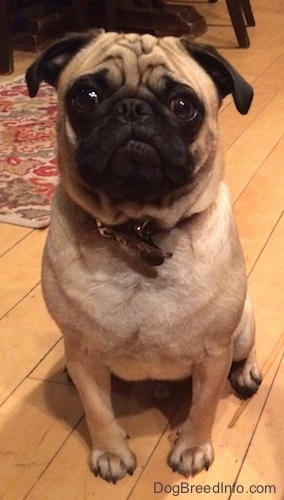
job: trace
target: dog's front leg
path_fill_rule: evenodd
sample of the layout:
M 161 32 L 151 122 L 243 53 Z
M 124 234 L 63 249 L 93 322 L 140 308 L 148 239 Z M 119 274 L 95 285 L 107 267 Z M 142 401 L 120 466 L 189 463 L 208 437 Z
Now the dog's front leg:
M 192 377 L 192 401 L 188 417 L 178 431 L 178 435 L 175 445 L 168 458 L 168 464 L 173 470 L 178 472 L 186 477 L 192 476 L 204 469 L 208 470 L 214 459 L 214 453 L 211 440 L 212 428 L 219 398 L 230 368 L 232 355 L 231 351 L 228 347 L 219 356 L 207 356 L 203 362 L 194 366 Z
M 117 422 L 114 415 L 111 400 L 111 376 L 109 371 L 96 356 L 91 355 L 87 348 L 84 349 L 75 342 L 65 337 L 65 351 L 68 371 L 78 391 L 84 407 L 87 422 L 92 442 L 91 468 L 95 475 L 98 475 L 107 481 L 115 483 L 127 474 L 131 475 L 136 467 L 136 458 L 129 448 L 126 440 L 127 434 Z

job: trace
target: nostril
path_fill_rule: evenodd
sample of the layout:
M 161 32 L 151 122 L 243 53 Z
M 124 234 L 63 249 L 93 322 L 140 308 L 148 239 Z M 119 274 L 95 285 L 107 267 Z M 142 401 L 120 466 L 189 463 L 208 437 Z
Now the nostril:
M 145 115 L 151 115 L 152 113 L 152 109 L 150 105 L 147 102 L 143 101 L 138 101 L 134 103 L 133 104 L 133 109 L 135 114 L 140 116 Z
M 116 110 L 118 115 L 128 116 L 130 113 L 130 109 L 128 103 L 124 101 L 123 101 L 119 103 L 117 107 L 116 105 Z
M 142 116 L 148 116 L 153 114 L 152 106 L 142 99 L 132 98 L 122 100 L 117 103 L 114 109 L 114 113 L 125 118 L 132 119 L 136 119 Z

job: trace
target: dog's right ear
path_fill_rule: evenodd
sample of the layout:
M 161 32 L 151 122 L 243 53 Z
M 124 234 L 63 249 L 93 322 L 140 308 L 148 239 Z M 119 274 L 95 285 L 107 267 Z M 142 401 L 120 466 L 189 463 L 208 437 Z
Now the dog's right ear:
M 36 60 L 28 69 L 26 73 L 26 81 L 30 97 L 35 97 L 38 91 L 41 82 L 44 81 L 55 87 L 61 72 L 74 55 L 92 40 L 101 34 L 104 30 L 91 30 L 85 33 L 71 33 L 49 46 Z

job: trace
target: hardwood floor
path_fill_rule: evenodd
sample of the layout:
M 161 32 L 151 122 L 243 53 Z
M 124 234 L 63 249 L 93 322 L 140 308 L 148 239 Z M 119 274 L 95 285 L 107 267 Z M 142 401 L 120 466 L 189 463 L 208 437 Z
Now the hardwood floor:
M 284 332 L 284 51 L 284 0 L 251 0 L 257 26 L 248 29 L 252 47 L 248 49 L 238 49 L 224 0 L 214 4 L 197 3 L 198 10 L 205 15 L 209 25 L 207 34 L 200 39 L 216 46 L 254 87 L 255 96 L 251 110 L 246 117 L 237 113 L 231 98 L 226 98 L 219 119 L 226 162 L 225 177 L 230 186 L 235 205 L 235 214 L 246 258 L 250 291 L 253 299 L 257 328 L 257 344 L 259 363 L 263 367 L 264 379 L 258 394 L 247 403 L 242 403 L 232 395 L 227 386 L 219 404 L 213 435 L 216 458 L 210 470 L 187 480 L 170 471 L 166 463 L 174 428 L 182 419 L 188 404 L 187 390 L 183 384 L 168 401 L 154 402 L 148 384 L 118 384 L 114 396 L 114 403 L 119 420 L 131 437 L 131 447 L 138 457 L 138 466 L 133 476 L 129 476 L 114 486 L 94 477 L 88 467 L 90 443 L 81 405 L 75 389 L 63 374 L 64 362 L 61 335 L 45 310 L 40 287 L 41 255 L 46 236 L 46 230 L 34 230 L 0 224 L 0 339 L 1 343 L 0 362 L 0 500 L 62 500 L 100 499 L 133 500 L 175 497 L 221 499 L 284 499 L 284 430 L 283 423 L 284 401 L 284 369 L 283 354 Z M 1 82 L 22 73 L 34 56 L 17 52 L 15 62 L 16 70 L 12 77 L 0 77 Z M 193 492 L 185 495 L 188 487 Z M 200 494 L 201 485 L 206 493 Z

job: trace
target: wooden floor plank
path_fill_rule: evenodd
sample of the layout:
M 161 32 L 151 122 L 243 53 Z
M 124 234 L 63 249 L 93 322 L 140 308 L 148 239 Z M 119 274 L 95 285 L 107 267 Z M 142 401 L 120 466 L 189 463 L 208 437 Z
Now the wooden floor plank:
M 32 232 L 15 246 L 0 259 L 0 274 L 1 278 L 0 301 L 0 319 L 12 308 L 35 286 L 40 282 L 40 272 L 43 248 L 47 233 L 44 229 L 40 231 Z
M 284 310 L 283 306 L 284 286 L 284 214 L 281 218 L 259 258 L 249 277 L 248 284 L 253 303 L 258 336 L 257 348 L 259 361 L 263 365 L 269 353 L 284 331 Z
M 284 90 L 276 95 L 268 107 L 261 112 L 257 119 L 253 121 L 245 131 L 225 153 L 225 179 L 229 184 L 232 194 L 233 200 L 237 199 L 265 160 L 269 155 L 271 151 L 277 144 L 284 134 L 284 122 L 283 118 L 284 100 Z
M 129 445 L 137 456 L 138 466 L 133 476 L 128 476 L 114 486 L 105 482 L 99 478 L 95 478 L 89 469 L 87 462 L 90 450 L 86 448 L 85 444 L 78 435 L 86 433 L 85 422 L 81 423 L 78 429 L 74 431 L 46 471 L 45 471 L 27 497 L 30 500 L 37 500 L 42 497 L 43 491 L 46 499 L 59 500 L 63 498 L 70 500 L 78 500 L 82 498 L 90 498 L 94 497 L 100 500 L 108 500 L 113 497 L 117 500 L 125 500 L 131 492 L 167 425 L 169 420 L 184 392 L 184 385 L 180 385 L 180 393 L 176 390 L 172 398 L 165 401 L 158 402 L 153 398 L 152 385 L 147 383 L 135 384 L 129 384 L 117 383 L 113 403 L 118 420 L 130 436 Z M 66 477 L 71 469 L 72 473 L 66 482 Z
M 245 458 L 244 464 L 237 479 L 238 484 L 245 485 L 241 498 L 245 500 L 251 499 L 256 500 L 260 498 L 269 498 L 277 500 L 283 500 L 284 496 L 284 483 L 283 479 L 284 457 L 284 433 L 279 431 L 283 426 L 283 406 L 284 368 L 284 361 L 282 356 L 282 361 L 276 375 L 269 395 L 268 400 L 257 428 L 248 452 Z M 231 500 L 235 500 L 241 496 L 236 493 L 232 495 Z M 252 491 L 248 486 L 253 485 Z
M 284 136 L 283 136 L 261 167 L 253 180 L 249 184 L 243 194 L 239 197 L 234 206 L 236 220 L 246 261 L 247 271 L 249 274 L 271 233 L 275 227 L 283 211 L 283 192 L 278 187 L 284 184 L 284 170 L 283 166 L 284 150 Z
M 69 382 L 68 376 L 66 372 L 66 365 L 64 353 L 64 348 L 63 339 L 61 338 L 35 368 L 30 372 L 29 377 L 37 380 L 48 381 L 65 384 Z M 57 331 L 59 334 L 58 328 L 54 325 L 49 331 L 49 337 L 57 337 Z
M 21 228 L 17 226 L 8 224 L 0 223 L 0 257 L 8 251 L 13 247 L 20 241 L 32 232 L 32 230 L 28 228 Z
M 45 308 L 40 286 L 37 286 L 34 291 L 30 292 L 24 300 L 0 321 L 0 341 L 1 345 L 0 356 L 1 377 L 0 378 L 0 404 L 7 398 L 57 342 L 61 335 L 48 314 Z
M 23 499 L 53 458 L 82 416 L 82 408 L 75 389 L 71 386 L 59 384 L 44 383 L 33 380 L 26 380 L 0 409 L 1 426 L 0 431 L 0 498 L 4 500 L 18 500 Z M 43 490 L 38 498 L 49 500 L 53 498 L 44 495 Z M 65 478 L 67 484 L 71 469 L 69 469 Z

